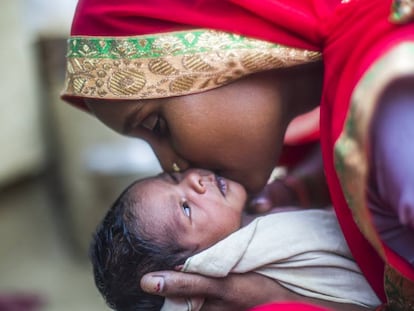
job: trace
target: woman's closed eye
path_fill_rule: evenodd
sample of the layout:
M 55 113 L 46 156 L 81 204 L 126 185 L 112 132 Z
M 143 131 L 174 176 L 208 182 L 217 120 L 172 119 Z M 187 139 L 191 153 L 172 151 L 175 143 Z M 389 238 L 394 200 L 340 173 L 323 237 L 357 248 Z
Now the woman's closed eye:
M 152 114 L 143 121 L 141 125 L 145 128 L 153 132 L 154 134 L 159 135 L 160 135 L 165 131 L 166 127 L 165 121 L 160 116 L 156 114 Z
M 191 209 L 188 203 L 186 202 L 188 201 L 184 201 L 181 205 L 183 212 L 186 216 L 187 217 L 191 219 Z

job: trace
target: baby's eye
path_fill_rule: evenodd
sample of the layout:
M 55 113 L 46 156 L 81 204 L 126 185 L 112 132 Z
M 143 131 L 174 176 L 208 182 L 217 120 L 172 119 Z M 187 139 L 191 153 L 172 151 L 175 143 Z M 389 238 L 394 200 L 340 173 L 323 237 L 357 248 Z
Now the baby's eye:
M 191 209 L 190 207 L 186 201 L 185 200 L 182 204 L 182 209 L 185 215 L 189 218 L 191 218 Z

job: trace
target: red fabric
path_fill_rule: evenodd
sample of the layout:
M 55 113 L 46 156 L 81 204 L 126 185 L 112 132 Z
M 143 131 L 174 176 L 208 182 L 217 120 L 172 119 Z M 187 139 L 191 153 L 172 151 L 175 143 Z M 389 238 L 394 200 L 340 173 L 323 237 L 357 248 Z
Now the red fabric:
M 377 253 L 360 233 L 353 219 L 344 197 L 334 168 L 333 147 L 342 130 L 345 118 L 349 108 L 350 98 L 354 87 L 366 70 L 376 59 L 393 45 L 404 39 L 414 36 L 414 24 L 401 27 L 389 23 L 388 18 L 392 1 L 351 1 L 338 9 L 330 26 L 323 51 L 325 67 L 325 76 L 324 95 L 321 107 L 321 138 L 326 172 L 331 193 L 340 224 L 352 252 L 361 269 L 380 298 L 385 302 L 385 297 L 383 289 L 383 279 L 384 263 Z M 414 269 L 398 256 L 388 256 L 388 262 L 410 279 L 414 281 Z M 386 249 L 387 253 L 394 254 L 391 250 Z
M 295 145 L 312 142 L 319 140 L 320 136 L 319 132 L 320 130 L 319 126 L 320 116 L 320 107 L 318 107 L 305 114 L 301 115 L 297 117 L 290 123 L 285 136 L 285 143 L 288 145 Z
M 276 163 L 276 165 L 285 166 L 289 168 L 292 168 L 307 158 L 312 151 L 313 153 L 318 142 L 312 142 L 295 145 L 291 145 L 285 144 L 283 147 L 282 153 L 280 157 Z
M 317 50 L 322 40 L 321 23 L 337 0 L 321 1 L 316 5 L 313 0 L 291 1 L 265 0 L 258 1 L 234 0 L 199 0 L 195 1 L 181 0 L 105 0 L 80 0 L 75 14 L 71 35 L 114 36 L 124 36 L 145 34 L 192 28 L 208 27 L 238 33 L 292 46 Z
M 307 304 L 297 303 L 292 303 L 275 303 L 258 306 L 252 309 L 249 310 L 252 311 L 272 311 L 276 310 L 293 311 L 328 311 L 332 309 L 330 309 L 319 307 Z
M 407 26 L 395 26 L 387 22 L 392 0 L 373 0 L 369 1 L 353 0 L 339 5 L 340 0 L 197 0 L 193 1 L 183 0 L 80 0 L 73 24 L 71 35 L 100 36 L 126 36 L 205 27 L 238 33 L 294 47 L 305 48 L 322 51 L 325 65 L 325 81 L 323 99 L 321 105 L 321 121 L 320 132 L 326 172 L 335 208 L 343 231 L 353 254 L 365 275 L 381 299 L 385 301 L 383 286 L 384 263 L 358 229 L 347 206 L 334 168 L 333 155 L 333 146 L 342 130 L 352 90 L 365 71 L 378 56 L 404 37 L 414 36 L 414 23 Z M 388 255 L 390 262 L 408 277 L 414 280 L 414 269 L 397 256 Z

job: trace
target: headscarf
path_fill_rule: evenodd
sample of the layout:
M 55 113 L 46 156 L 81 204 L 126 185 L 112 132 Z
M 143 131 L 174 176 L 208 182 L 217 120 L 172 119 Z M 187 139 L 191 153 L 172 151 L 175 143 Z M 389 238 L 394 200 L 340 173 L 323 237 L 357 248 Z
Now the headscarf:
M 67 67 L 67 75 L 62 98 L 85 109 L 83 98 L 120 99 L 142 99 L 166 97 L 196 93 L 218 87 L 255 72 L 298 65 L 320 59 L 320 48 L 322 38 L 324 18 L 336 3 L 336 0 L 324 1 L 317 5 L 311 0 L 294 1 L 268 0 L 255 1 L 237 0 L 194 1 L 182 0 L 146 0 L 142 1 L 128 0 L 80 0 L 77 7 L 68 44 Z

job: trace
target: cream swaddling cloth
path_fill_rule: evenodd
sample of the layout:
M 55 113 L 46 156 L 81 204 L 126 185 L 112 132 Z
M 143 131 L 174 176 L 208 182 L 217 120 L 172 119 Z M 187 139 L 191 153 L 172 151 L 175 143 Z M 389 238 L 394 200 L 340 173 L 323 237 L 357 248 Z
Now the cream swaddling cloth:
M 333 210 L 300 210 L 276 213 L 256 218 L 253 222 L 228 236 L 211 247 L 187 259 L 182 271 L 213 277 L 224 277 L 231 273 L 244 273 L 253 271 L 273 279 L 281 285 L 294 292 L 304 296 L 336 302 L 351 303 L 369 307 L 378 306 L 380 302 L 354 261 L 340 230 Z M 162 311 L 199 311 L 203 304 L 203 299 L 166 298 Z

